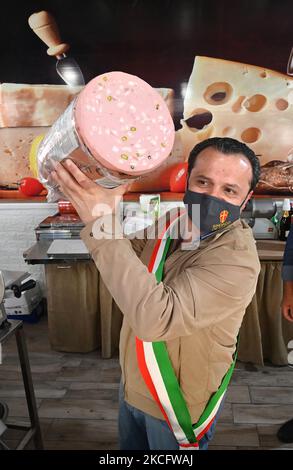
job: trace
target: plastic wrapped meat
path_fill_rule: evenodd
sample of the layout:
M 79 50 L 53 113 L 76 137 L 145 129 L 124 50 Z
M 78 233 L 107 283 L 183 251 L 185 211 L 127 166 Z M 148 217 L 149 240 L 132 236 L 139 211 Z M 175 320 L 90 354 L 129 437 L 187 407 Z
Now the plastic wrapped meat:
M 48 188 L 48 200 L 52 201 L 60 199 L 60 193 L 50 178 L 50 174 L 53 168 L 53 162 L 59 162 L 70 157 L 86 175 L 105 187 L 114 187 L 137 178 L 142 175 L 152 171 L 161 165 L 169 156 L 173 146 L 175 132 L 172 117 L 164 100 L 157 91 L 138 77 L 121 72 L 111 72 L 95 78 L 87 85 L 54 124 L 40 145 L 38 155 L 39 180 Z

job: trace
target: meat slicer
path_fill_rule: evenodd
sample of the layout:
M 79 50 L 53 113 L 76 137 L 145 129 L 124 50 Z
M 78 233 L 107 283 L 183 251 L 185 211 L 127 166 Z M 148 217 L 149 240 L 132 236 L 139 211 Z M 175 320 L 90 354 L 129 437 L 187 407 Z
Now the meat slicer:
M 245 220 L 252 229 L 253 233 L 255 239 L 277 239 L 278 237 L 277 229 L 271 219 L 277 212 L 277 205 L 275 201 L 271 198 L 267 198 L 259 199 L 252 198 L 248 202 L 244 210 L 241 214 L 241 218 Z
M 18 300 L 22 297 L 22 293 L 32 289 L 36 286 L 36 281 L 32 279 L 25 281 L 30 275 L 26 272 L 0 270 L 0 349 L 3 343 L 11 334 L 15 334 L 25 393 L 30 419 L 30 425 L 25 425 L 19 423 L 7 424 L 7 419 L 9 411 L 8 405 L 0 400 L 0 450 L 10 450 L 6 443 L 2 438 L 2 436 L 8 428 L 17 429 L 25 432 L 16 449 L 23 450 L 33 437 L 37 449 L 43 449 L 42 438 L 40 428 L 36 402 L 34 392 L 28 356 L 23 333 L 21 321 L 8 321 L 4 305 L 6 300 L 10 295 L 14 295 Z M 0 364 L 2 359 L 0 354 Z
M 4 304 L 5 302 L 5 295 L 7 291 L 11 291 L 16 298 L 20 298 L 22 293 L 28 290 L 33 289 L 36 285 L 36 280 L 31 279 L 23 283 L 22 281 L 30 275 L 26 272 L 8 271 L 7 270 L 3 271 L 0 270 L 0 332 L 7 322 L 7 317 Z M 8 293 L 11 294 L 11 292 Z

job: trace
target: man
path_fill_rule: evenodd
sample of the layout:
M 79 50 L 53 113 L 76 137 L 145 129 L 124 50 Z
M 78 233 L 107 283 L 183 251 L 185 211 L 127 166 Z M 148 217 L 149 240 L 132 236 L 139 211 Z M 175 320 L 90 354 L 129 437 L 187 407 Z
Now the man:
M 293 224 L 291 226 L 290 232 L 286 244 L 284 256 L 284 260 L 282 272 L 283 286 L 282 313 L 285 319 L 293 323 Z M 278 431 L 277 435 L 280 441 L 287 443 L 293 443 L 293 418 L 283 424 Z
M 124 316 L 120 340 L 120 362 L 122 370 L 122 386 L 120 392 L 119 430 L 121 450 L 174 450 L 187 447 L 186 441 L 178 439 L 177 423 L 170 423 L 174 416 L 180 420 L 185 412 L 192 425 L 200 422 L 207 411 L 207 405 L 223 384 L 222 380 L 229 372 L 235 350 L 238 332 L 246 309 L 254 294 L 260 267 L 254 239 L 250 227 L 240 219 L 240 214 L 250 197 L 258 181 L 260 169 L 257 157 L 246 145 L 230 138 L 212 138 L 198 144 L 190 154 L 188 164 L 188 181 L 184 201 L 187 209 L 186 222 L 199 228 L 197 219 L 193 219 L 193 206 L 200 203 L 200 246 L 190 250 L 183 249 L 183 241 L 190 241 L 189 237 L 172 240 L 163 269 L 163 281 L 159 283 L 150 268 L 150 260 L 154 255 L 158 240 L 140 238 L 129 241 L 120 232 L 119 239 L 111 237 L 117 224 L 113 214 L 100 215 L 97 203 L 107 204 L 110 208 L 109 212 L 115 212 L 115 196 L 121 197 L 125 188 L 106 190 L 97 186 L 89 180 L 70 162 L 57 166 L 52 175 L 64 194 L 69 198 L 86 224 L 81 234 L 104 281 Z M 156 362 L 143 376 L 143 361 L 138 354 L 140 341 L 145 346 L 165 346 L 168 364 L 160 368 Z M 153 383 L 167 372 L 172 374 L 172 383 L 180 396 L 179 404 L 169 396 L 169 388 L 163 398 L 180 408 L 174 413 L 161 400 L 162 389 Z M 214 423 L 222 406 L 219 401 L 213 409 L 214 414 L 200 435 L 188 437 L 190 445 L 205 450 L 213 433 Z M 152 381 L 148 382 L 148 375 L 152 374 Z

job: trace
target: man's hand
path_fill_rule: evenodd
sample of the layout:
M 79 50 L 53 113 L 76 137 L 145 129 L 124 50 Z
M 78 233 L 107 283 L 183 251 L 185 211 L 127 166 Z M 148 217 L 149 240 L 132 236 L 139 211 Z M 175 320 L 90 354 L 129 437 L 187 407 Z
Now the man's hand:
M 63 163 L 56 163 L 55 170 L 51 174 L 53 179 L 59 186 L 61 191 L 65 195 L 75 208 L 81 219 L 86 224 L 95 220 L 100 216 L 113 213 L 116 211 L 123 194 L 127 191 L 128 185 L 124 185 L 113 189 L 106 189 L 100 186 L 87 177 L 69 158 Z
M 283 298 L 281 306 L 282 312 L 283 315 L 285 319 L 291 322 L 293 322 L 293 281 L 284 281 L 283 294 Z

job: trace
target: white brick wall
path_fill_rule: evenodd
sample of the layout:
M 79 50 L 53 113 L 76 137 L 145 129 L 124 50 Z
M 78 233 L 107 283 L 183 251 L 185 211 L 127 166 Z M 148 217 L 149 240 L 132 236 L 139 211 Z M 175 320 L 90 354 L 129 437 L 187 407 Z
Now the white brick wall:
M 28 265 L 23 258 L 23 252 L 33 245 L 36 241 L 34 230 L 39 223 L 48 216 L 55 214 L 58 210 L 57 204 L 51 203 L 17 202 L 11 202 L 4 200 L 0 202 L 0 269 L 14 270 L 19 271 L 26 271 L 33 274 L 36 279 L 39 280 L 44 293 L 45 293 L 45 286 L 44 269 L 43 265 Z

